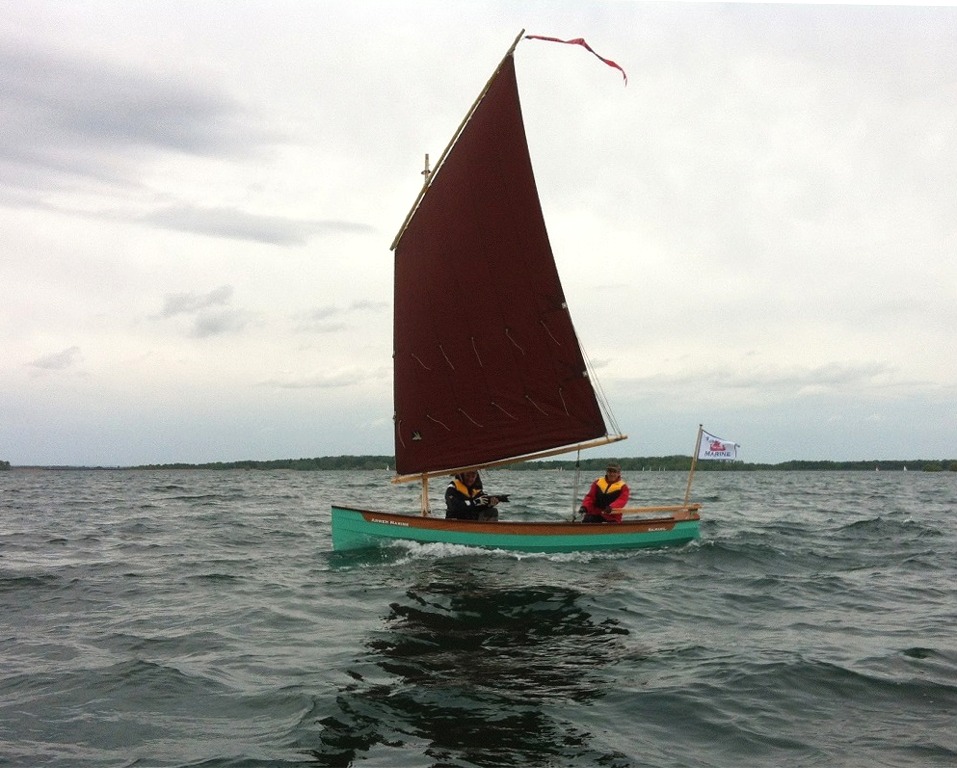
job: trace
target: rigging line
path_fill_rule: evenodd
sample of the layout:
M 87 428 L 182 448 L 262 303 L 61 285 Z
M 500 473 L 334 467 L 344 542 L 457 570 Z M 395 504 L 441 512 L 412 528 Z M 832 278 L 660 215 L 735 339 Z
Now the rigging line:
M 539 321 L 545 331 L 550 338 L 554 341 L 557 346 L 562 346 L 560 341 L 553 335 L 550 329 L 544 320 L 540 319 Z
M 459 407 L 458 411 L 467 419 L 473 424 L 478 427 L 484 428 L 484 425 L 476 421 L 463 409 Z
M 586 366 L 587 373 L 590 379 L 600 408 L 608 419 L 608 426 L 616 434 L 622 434 L 609 402 L 605 394 L 591 362 L 587 354 L 579 342 L 579 346 Z
M 396 422 L 396 435 L 402 447 L 405 448 L 405 442 L 402 436 L 402 429 L 401 431 L 402 424 L 401 420 Z
M 562 406 L 566 416 L 569 416 L 570 414 L 568 410 L 567 404 L 564 398 L 563 393 L 563 388 L 559 386 L 558 390 L 558 394 L 562 404 Z
M 499 405 L 495 401 L 491 401 L 491 405 L 499 410 L 509 418 L 514 421 L 518 421 L 514 416 Z
M 455 370 L 455 367 L 450 359 L 446 353 L 442 345 L 440 343 L 439 348 L 447 363 L 452 370 Z
M 593 366 L 572 324 L 572 332 L 586 367 L 584 374 L 591 380 L 591 386 L 600 410 L 608 421 L 608 426 L 617 436 L 624 436 L 619 426 Z M 563 301 L 563 308 L 567 311 L 567 303 Z M 570 312 L 567 318 L 571 324 Z
M 439 420 L 435 418 L 430 415 L 426 414 L 426 418 L 435 423 L 440 425 L 448 431 L 451 432 L 452 430 Z
M 519 345 L 511 335 L 509 328 L 505 328 L 505 335 L 515 347 L 520 351 L 523 356 L 525 355 L 524 349 Z

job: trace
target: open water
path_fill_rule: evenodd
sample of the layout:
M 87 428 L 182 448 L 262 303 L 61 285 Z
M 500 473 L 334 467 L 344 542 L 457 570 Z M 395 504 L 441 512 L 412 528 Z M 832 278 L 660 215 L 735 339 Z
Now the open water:
M 0 766 L 187 766 L 249 768 L 272 766 L 690 766 L 957 766 L 957 473 L 697 473 L 692 497 L 705 503 L 701 540 L 681 548 L 611 554 L 536 556 L 418 545 L 356 554 L 331 551 L 329 504 L 415 508 L 417 489 L 388 485 L 388 472 L 0 471 Z M 514 494 L 507 515 L 532 515 L 540 507 L 571 509 L 571 473 L 499 471 L 486 476 L 486 488 Z M 640 503 L 681 499 L 685 475 L 646 471 L 627 477 Z

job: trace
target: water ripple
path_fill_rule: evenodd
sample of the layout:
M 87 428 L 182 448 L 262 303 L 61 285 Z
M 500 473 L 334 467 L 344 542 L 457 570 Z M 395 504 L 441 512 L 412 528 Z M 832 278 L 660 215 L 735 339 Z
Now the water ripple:
M 957 537 L 952 523 L 957 494 L 952 473 L 699 473 L 695 495 L 706 502 L 701 540 L 680 548 L 620 553 L 530 555 L 434 545 L 403 545 L 365 552 L 332 552 L 329 539 L 329 506 L 345 497 L 392 509 L 415 509 L 417 490 L 388 484 L 388 472 L 23 472 L 0 474 L 0 766 L 66 768 L 202 766 L 209 768 L 317 765 L 614 767 L 949 766 L 957 763 L 957 643 Z M 526 518 L 567 504 L 568 493 L 555 473 L 490 472 L 486 483 L 513 493 L 512 515 Z M 683 494 L 684 476 L 650 471 L 633 479 L 636 502 Z

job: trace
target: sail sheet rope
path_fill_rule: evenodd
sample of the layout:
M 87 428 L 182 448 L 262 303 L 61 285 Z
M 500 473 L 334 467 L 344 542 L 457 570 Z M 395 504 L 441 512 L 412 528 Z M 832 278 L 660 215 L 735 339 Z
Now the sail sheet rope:
M 611 409 L 610 403 L 595 372 L 594 366 L 592 364 L 583 345 L 579 342 L 579 347 L 581 351 L 597 402 L 607 421 L 608 434 L 619 435 L 623 434 Z

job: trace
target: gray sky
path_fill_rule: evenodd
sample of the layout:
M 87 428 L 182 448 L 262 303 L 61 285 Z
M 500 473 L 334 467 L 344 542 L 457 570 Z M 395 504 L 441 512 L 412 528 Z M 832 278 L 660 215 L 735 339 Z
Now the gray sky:
M 618 455 L 690 454 L 698 425 L 742 444 L 746 461 L 953 457 L 957 415 L 957 45 L 957 8 L 933 7 L 521 1 L 295 2 L 50 2 L 0 3 L 0 458 L 19 464 L 119 465 L 391 452 L 391 241 L 419 188 L 423 153 L 436 157 L 517 32 L 581 38 L 628 70 L 629 83 L 580 48 L 525 40 L 515 55 L 531 151 L 553 246 L 577 330 L 629 442 L 613 447 Z

